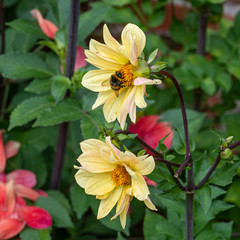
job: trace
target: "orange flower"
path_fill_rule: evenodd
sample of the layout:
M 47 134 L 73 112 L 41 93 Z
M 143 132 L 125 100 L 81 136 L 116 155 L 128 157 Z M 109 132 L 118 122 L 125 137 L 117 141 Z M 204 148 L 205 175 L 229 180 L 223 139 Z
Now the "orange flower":
M 31 15 L 38 20 L 39 25 L 45 35 L 52 39 L 54 39 L 55 34 L 58 30 L 58 28 L 55 24 L 48 20 L 44 18 L 43 17 L 41 13 L 38 9 L 34 9 L 30 11 Z

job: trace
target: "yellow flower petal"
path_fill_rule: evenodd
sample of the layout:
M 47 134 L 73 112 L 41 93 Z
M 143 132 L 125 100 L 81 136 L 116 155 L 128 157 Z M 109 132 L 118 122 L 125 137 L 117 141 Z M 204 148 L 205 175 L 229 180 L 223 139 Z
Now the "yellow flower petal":
M 155 167 L 155 163 L 153 157 L 151 156 L 148 157 L 146 154 L 145 156 L 137 157 L 138 161 L 139 160 L 135 165 L 134 167 L 135 171 L 142 175 L 147 175 L 151 173 L 154 169 Z
M 131 49 L 133 46 L 133 41 L 135 42 L 137 49 L 137 56 L 139 56 L 142 52 L 145 46 L 146 40 L 145 34 L 143 32 L 139 27 L 133 24 L 127 24 L 125 28 L 123 29 L 121 37 L 122 38 L 122 42 L 126 49 L 129 55 L 129 59 L 130 59 Z
M 122 108 L 123 101 L 127 94 L 126 92 L 130 90 L 126 88 L 119 90 L 119 93 L 118 98 L 112 90 L 112 93 L 105 103 L 103 109 L 103 111 L 105 118 L 107 122 L 111 122 L 115 120 L 120 113 L 120 112 Z
M 119 122 L 122 129 L 123 129 L 126 121 L 126 118 L 131 109 L 132 113 L 131 111 L 131 119 L 134 123 L 136 119 L 136 114 L 132 111 L 136 111 L 136 107 L 133 105 L 135 104 L 134 101 L 136 88 L 132 87 L 129 87 L 125 95 L 121 109 L 121 112 L 119 118 Z
M 133 38 L 131 45 L 130 60 L 132 64 L 132 65 L 137 66 L 138 64 L 138 55 L 139 57 L 138 53 L 138 49 L 134 39 Z
M 106 216 L 112 209 L 115 205 L 119 199 L 121 195 L 122 191 L 122 187 L 118 187 L 113 191 L 111 193 L 106 199 L 102 200 L 101 201 L 98 211 L 97 219 L 100 219 Z
M 112 90 L 108 90 L 108 91 L 101 92 L 99 93 L 97 98 L 93 106 L 92 107 L 93 110 L 103 104 L 109 99 L 112 99 L 114 96 L 115 95 L 113 91 Z
M 145 205 L 150 209 L 154 211 L 157 211 L 157 209 L 153 203 L 151 201 L 149 197 L 145 200 L 144 201 Z
M 85 171 L 81 169 L 79 169 L 75 175 L 74 178 L 75 176 L 76 181 L 80 187 L 85 188 L 87 183 L 89 180 L 90 179 L 93 177 L 93 174 Z
M 121 151 L 112 144 L 110 136 L 107 136 L 105 139 L 106 144 L 110 146 L 110 147 L 113 151 L 113 154 L 114 152 L 117 157 L 121 156 L 120 155 Z
M 134 79 L 134 84 L 135 86 L 144 85 L 154 85 L 154 84 L 158 85 L 162 83 L 162 81 L 158 79 L 155 79 L 153 80 L 141 77 L 138 77 Z
M 122 53 L 117 52 L 111 48 L 104 44 L 102 44 L 98 42 L 95 40 L 91 39 L 89 49 L 94 52 L 99 54 L 107 59 L 113 60 L 122 64 L 123 65 L 129 63 L 129 60 L 121 54 Z
M 92 195 L 103 195 L 111 191 L 115 188 L 115 185 L 111 179 L 111 173 L 97 173 L 99 174 L 94 174 L 91 179 L 90 178 L 86 185 L 85 190 L 86 193 Z
M 119 69 L 122 65 L 123 64 L 112 61 L 106 59 L 95 53 L 90 51 L 91 50 L 85 50 L 85 54 L 87 57 L 86 61 L 87 61 L 93 65 L 101 69 L 110 70 L 115 70 L 115 71 Z
M 130 196 L 127 196 L 127 200 L 126 200 L 124 208 L 120 215 L 120 220 L 122 228 L 125 229 L 126 223 L 126 218 L 127 214 L 130 204 Z
M 103 37 L 105 44 L 114 50 L 117 51 L 117 50 L 120 45 L 118 41 L 112 37 L 112 36 L 106 24 L 104 24 L 103 31 Z
M 145 103 L 144 95 L 146 90 L 146 86 L 142 85 L 143 86 L 138 86 L 136 87 L 135 100 L 136 105 L 140 108 L 145 108 L 147 105 L 146 101 Z
M 80 155 L 80 156 L 78 159 L 78 160 L 81 164 L 83 168 L 90 172 L 95 173 L 100 173 L 113 171 L 116 166 L 116 165 L 109 162 L 109 158 L 107 159 L 101 156 L 98 151 L 87 151 Z
M 107 80 L 109 79 L 110 82 L 110 80 L 111 75 L 116 71 L 110 70 L 91 70 L 84 75 L 82 81 L 82 85 L 86 88 L 92 91 L 97 92 L 106 91 L 111 89 L 110 85 L 108 86 L 102 86 L 102 83 Z
M 150 193 L 148 189 L 147 185 L 144 179 L 139 173 L 135 172 L 135 177 L 132 177 L 132 182 L 133 194 L 137 199 L 141 201 L 145 200 Z
M 103 142 L 97 139 L 88 139 L 80 143 L 80 147 L 83 153 L 84 152 L 91 150 L 96 150 L 96 149 L 98 150 L 100 148 L 106 148 L 106 144 Z

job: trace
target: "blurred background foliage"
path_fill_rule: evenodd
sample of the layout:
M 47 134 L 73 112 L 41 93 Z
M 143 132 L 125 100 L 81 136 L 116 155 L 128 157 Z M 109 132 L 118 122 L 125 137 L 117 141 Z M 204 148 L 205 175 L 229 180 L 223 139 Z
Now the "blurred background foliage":
M 134 200 L 131 205 L 131 210 L 125 231 L 121 227 L 118 220 L 110 221 L 111 216 L 96 221 L 98 201 L 84 193 L 82 189 L 74 183 L 74 165 L 80 153 L 79 142 L 89 138 L 97 138 L 103 134 L 103 128 L 119 129 L 118 124 L 106 124 L 100 107 L 92 112 L 91 108 L 97 96 L 81 86 L 81 79 L 85 72 L 93 68 L 90 64 L 77 70 L 71 80 L 61 75 L 61 70 L 66 54 L 70 6 L 70 0 L 5 0 L 5 53 L 0 56 L 0 71 L 5 82 L 1 115 L 0 128 L 8 129 L 5 138 L 21 142 L 20 154 L 9 160 L 7 171 L 19 168 L 29 169 L 37 175 L 38 188 L 49 189 L 58 135 L 59 124 L 70 120 L 70 124 L 60 191 L 48 190 L 49 198 L 40 197 L 37 201 L 37 205 L 48 210 L 53 217 L 55 231 L 26 229 L 20 234 L 21 239 L 119 239 L 145 239 L 149 240 L 160 239 L 184 239 L 184 193 L 177 188 L 165 166 L 159 163 L 150 178 L 158 183 L 157 187 L 150 187 L 154 203 L 159 207 L 159 213 L 154 213 L 146 210 L 142 203 Z M 78 45 L 86 49 L 91 37 L 103 43 L 102 34 L 103 22 L 107 24 L 114 37 L 119 40 L 122 28 L 129 22 L 137 25 L 146 33 L 147 41 L 144 53 L 148 57 L 153 50 L 159 49 L 158 58 L 168 64 L 167 71 L 171 72 L 181 84 L 187 109 L 195 170 L 195 180 L 198 184 L 217 156 L 214 151 L 218 146 L 218 138 L 210 129 L 223 137 L 234 136 L 236 141 L 240 139 L 240 29 L 240 13 L 227 18 L 223 10 L 228 1 L 218 0 L 181 1 L 119 0 L 104 0 L 100 1 L 81 1 L 81 11 L 79 20 Z M 234 164 L 222 163 L 209 181 L 209 185 L 197 191 L 194 209 L 194 232 L 196 240 L 215 239 L 231 239 L 232 232 L 240 233 L 240 182 L 237 174 L 238 168 L 239 151 L 235 150 Z M 168 122 L 181 133 L 182 120 L 177 93 L 171 82 L 167 78 L 162 85 L 148 87 L 147 108 L 138 112 L 138 116 L 154 114 L 161 116 L 161 120 Z M 59 28 L 54 40 L 50 40 L 41 30 L 36 20 L 30 14 L 31 9 L 39 9 L 45 18 L 51 21 Z M 175 154 L 174 162 L 181 163 L 184 159 L 183 144 L 175 131 L 172 147 L 168 155 Z M 198 37 L 200 17 L 205 16 L 207 23 L 205 42 L 206 47 L 203 54 L 198 52 L 199 44 Z M 122 142 L 131 150 L 136 153 L 141 150 L 141 146 L 130 139 L 126 139 Z M 70 91 L 70 98 L 64 98 L 66 91 Z M 236 233 L 234 239 L 240 239 Z M 180 179 L 185 180 L 184 173 Z

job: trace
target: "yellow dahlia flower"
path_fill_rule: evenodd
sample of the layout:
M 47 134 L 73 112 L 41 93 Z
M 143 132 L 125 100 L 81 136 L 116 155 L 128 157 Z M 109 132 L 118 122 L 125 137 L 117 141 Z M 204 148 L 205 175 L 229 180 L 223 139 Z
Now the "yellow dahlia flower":
M 105 44 L 100 43 L 95 40 L 91 39 L 89 46 L 89 50 L 85 50 L 86 60 L 87 61 L 98 68 L 98 70 L 92 70 L 85 74 L 82 80 L 82 85 L 92 91 L 99 92 L 98 97 L 92 108 L 94 109 L 103 104 L 103 110 L 106 121 L 109 122 L 115 121 L 117 118 L 123 130 L 128 112 L 132 122 L 136 122 L 136 106 L 143 108 L 147 106 L 144 97 L 146 90 L 146 85 L 159 84 L 162 82 L 156 79 L 152 80 L 148 79 L 150 72 L 148 65 L 144 60 L 139 58 L 145 46 L 146 38 L 142 30 L 137 26 L 133 24 L 127 24 L 121 33 L 122 44 L 113 38 L 105 23 L 103 30 L 103 36 Z
M 93 139 L 86 140 L 81 143 L 80 146 L 83 153 L 79 156 L 78 160 L 82 167 L 75 166 L 75 168 L 79 169 L 75 176 L 75 178 L 80 187 L 84 188 L 86 193 L 92 195 L 96 195 L 96 198 L 101 200 L 100 206 L 99 206 L 97 219 L 100 219 L 106 216 L 117 203 L 116 214 L 111 218 L 114 219 L 120 215 L 120 219 L 122 227 L 125 228 L 126 222 L 126 217 L 129 206 L 133 196 L 145 203 L 147 207 L 153 210 L 157 210 L 151 201 L 148 196 L 150 193 L 146 183 L 142 175 L 148 175 L 153 171 L 155 164 L 153 157 L 148 155 L 137 157 L 132 153 L 128 151 L 122 152 L 111 143 L 110 137 L 106 137 L 106 141 L 105 143 L 99 140 Z

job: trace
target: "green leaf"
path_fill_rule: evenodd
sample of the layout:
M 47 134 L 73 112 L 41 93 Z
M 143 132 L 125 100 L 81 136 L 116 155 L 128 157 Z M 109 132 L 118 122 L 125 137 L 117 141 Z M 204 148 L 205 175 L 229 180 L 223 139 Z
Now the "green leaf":
M 71 82 L 69 78 L 66 77 L 61 75 L 58 75 L 51 78 L 52 83 L 51 88 L 51 93 L 54 98 L 57 102 L 61 101 L 63 99 L 66 92 L 71 86 Z
M 218 187 L 214 185 L 210 185 L 211 190 L 212 194 L 212 199 L 218 198 L 217 197 L 222 195 L 226 193 L 226 191 L 221 188 Z
M 69 19 L 70 9 L 71 2 L 69 1 L 63 0 L 59 0 L 57 1 L 59 17 L 60 27 L 61 27 L 69 23 Z
M 60 228 L 72 228 L 74 227 L 69 215 L 66 209 L 56 200 L 48 196 L 49 197 L 39 197 L 36 201 L 36 205 L 48 211 L 52 217 L 53 221 L 53 225 Z
M 153 62 L 157 55 L 158 51 L 158 49 L 155 50 L 150 54 L 148 59 L 147 62 L 149 64 Z
M 233 203 L 239 207 L 240 207 L 240 180 L 237 180 L 233 182 L 229 188 L 226 195 L 224 199 L 225 201 Z
M 164 217 L 159 214 L 157 214 L 146 209 L 146 213 L 145 215 L 143 227 L 144 239 L 147 240 L 165 240 L 166 238 L 166 236 L 160 233 L 160 235 L 157 231 L 157 226 L 162 224 L 166 225 L 167 221 Z
M 106 4 L 118 7 L 121 7 L 127 4 L 132 4 L 137 1 L 135 0 L 120 0 L 122 1 L 116 0 L 103 0 Z
M 37 120 L 34 124 L 33 127 L 40 126 L 50 126 L 58 124 L 65 122 L 77 120 L 81 118 L 82 114 L 82 110 L 81 110 L 79 105 L 75 100 L 69 99 L 65 99 L 65 100 L 59 103 L 58 104 L 45 109 L 38 115 Z
M 214 215 L 216 215 L 220 212 L 225 211 L 229 209 L 234 207 L 234 205 L 231 205 L 222 201 L 223 200 L 215 200 L 212 202 L 212 206 L 209 211 L 211 213 Z
M 160 71 L 167 66 L 167 63 L 165 62 L 159 62 L 161 61 L 157 62 L 152 66 L 151 67 L 151 72 L 159 72 Z
M 40 230 L 34 229 L 28 227 L 24 229 L 20 234 L 20 236 L 21 240 L 51 240 L 50 232 L 51 228 L 44 229 Z
M 216 170 L 215 171 L 212 176 L 208 181 L 208 183 L 210 183 L 221 186 L 225 186 L 231 183 L 232 182 L 232 178 L 237 174 L 237 169 L 240 164 L 239 162 L 237 163 L 230 164 L 228 163 L 224 163 L 224 165 Z
M 34 77 L 39 78 L 51 77 L 53 75 L 48 69 L 45 63 L 38 56 L 31 53 L 7 53 L 0 56 L 0 71 L 3 75 L 7 74 L 9 78 L 30 78 Z
M 62 206 L 63 207 L 66 209 L 69 214 L 71 214 L 72 210 L 71 212 L 71 207 L 68 200 L 60 191 L 54 190 L 51 190 L 47 191 L 48 196 L 49 196 L 59 202 Z
M 171 175 L 165 165 L 161 164 L 159 164 L 157 163 L 154 170 L 153 171 L 149 176 L 148 174 L 148 178 L 156 182 L 162 182 L 160 181 L 165 180 L 171 183 L 171 187 L 172 186 L 175 184 L 173 180 Z
M 190 136 L 193 135 L 198 132 L 202 125 L 205 115 L 205 114 L 197 112 L 193 110 L 187 109 L 186 112 L 187 112 L 188 126 L 189 130 L 189 134 Z M 181 109 L 171 109 L 161 114 L 161 116 L 163 119 L 163 120 L 171 123 L 173 127 L 175 127 L 182 132 L 183 130 L 183 123 Z
M 21 148 L 23 163 L 23 168 L 31 171 L 34 173 L 35 173 L 37 180 L 37 188 L 43 186 L 46 181 L 47 175 L 47 168 L 45 160 L 42 155 L 42 151 L 41 153 L 34 145 L 35 138 L 33 141 L 33 138 L 31 142 L 27 144 L 25 143 Z M 38 159 L 38 161 L 35 160 Z
M 232 74 L 239 80 L 240 80 L 240 60 L 238 59 L 234 59 L 232 60 L 227 64 L 228 70 L 228 71 Z
M 58 52 L 58 48 L 55 42 L 49 41 L 45 40 L 47 41 L 42 41 L 44 40 L 40 41 L 39 40 L 38 44 L 44 46 L 48 47 L 49 48 L 55 52 L 57 55 L 59 51 Z
M 233 221 L 229 222 L 225 222 L 215 223 L 212 224 L 212 230 L 215 232 L 220 233 L 222 237 L 224 240 L 228 240 L 231 239 L 231 235 L 232 231 Z
M 118 232 L 117 237 L 117 239 L 115 240 L 125 240 L 127 239 L 123 237 L 120 232 Z
M 5 51 L 6 53 L 13 52 L 20 52 L 25 53 L 31 51 L 31 50 L 34 46 L 36 43 L 37 39 L 38 38 L 30 34 L 22 32 L 12 28 L 7 28 L 5 32 L 5 39 L 7 39 L 7 41 L 5 43 Z M 18 41 L 15 40 L 18 39 Z M 0 41 L 1 43 L 1 38 Z
M 155 28 L 156 27 L 157 27 L 162 24 L 162 23 L 165 18 L 165 9 L 158 9 L 157 14 L 156 12 L 154 13 L 150 16 L 149 17 L 149 27 Z
M 84 214 L 88 209 L 90 204 L 89 199 L 89 197 L 81 187 L 76 184 L 75 184 L 71 186 L 70 191 L 70 197 L 73 207 L 74 210 L 78 219 L 81 219 Z
M 181 155 L 185 155 L 186 153 L 186 148 L 184 139 L 182 135 L 182 133 L 181 135 L 177 128 L 176 127 L 174 134 L 173 141 L 172 140 L 172 145 L 176 152 Z
M 228 76 L 230 75 L 224 72 L 219 72 L 214 79 L 216 83 L 220 86 L 228 93 L 232 86 L 232 80 L 230 76 Z
M 105 226 L 113 230 L 122 232 L 129 236 L 130 219 L 128 215 L 127 218 L 125 229 L 123 229 L 120 223 L 120 219 L 118 216 L 116 219 L 112 220 L 110 219 L 115 215 L 115 211 L 113 209 L 107 216 L 99 220 Z M 94 215 L 98 216 L 97 215 L 97 214 L 100 202 L 99 200 L 93 197 L 92 196 L 90 200 L 91 207 L 93 211 Z
M 47 38 L 45 34 L 44 34 L 36 21 L 24 19 L 16 19 L 10 22 L 6 23 L 6 25 L 10 26 L 16 29 L 17 30 L 32 34 L 33 35 L 37 36 L 37 37 L 42 39 L 43 38 Z
M 28 92 L 36 93 L 37 94 L 41 94 L 45 93 L 50 92 L 51 87 L 52 83 L 50 80 L 51 79 L 34 79 L 24 90 Z
M 48 107 L 52 105 L 53 103 L 49 98 L 48 96 L 41 96 L 39 97 L 35 97 L 29 98 L 25 100 L 16 107 L 11 114 L 10 119 L 10 123 L 9 130 L 17 126 L 21 126 L 36 118 L 40 113 L 43 110 Z
M 104 117 L 103 116 L 102 109 L 98 109 L 90 112 L 86 112 L 81 120 L 81 125 L 82 133 L 85 139 L 92 138 L 98 138 L 100 129 L 99 124 L 103 124 L 105 121 Z
M 162 205 L 166 206 L 168 208 L 173 210 L 182 214 L 184 214 L 185 210 L 185 206 L 184 201 L 176 201 L 170 200 L 166 198 L 161 197 L 161 198 L 158 199 L 164 204 Z
M 81 41 L 85 40 L 88 35 L 100 24 L 100 22 L 104 20 L 110 7 L 111 6 L 105 5 L 107 4 L 102 4 L 102 5 L 87 11 L 80 15 L 79 21 L 78 32 L 79 33 L 78 37 L 80 41 Z
M 222 239 L 220 234 L 217 232 L 215 232 L 209 229 L 210 230 L 206 230 L 200 233 L 195 239 L 198 240 L 204 240 L 208 239 L 215 240 L 220 240 Z
M 211 96 L 212 95 L 214 94 L 216 90 L 216 86 L 212 78 L 208 77 L 204 78 L 203 78 L 201 82 L 201 87 L 204 92 Z
M 203 210 L 204 214 L 208 214 L 207 213 L 211 206 L 212 201 L 211 188 L 207 185 L 205 186 L 200 189 L 195 191 L 195 195 L 201 206 Z

